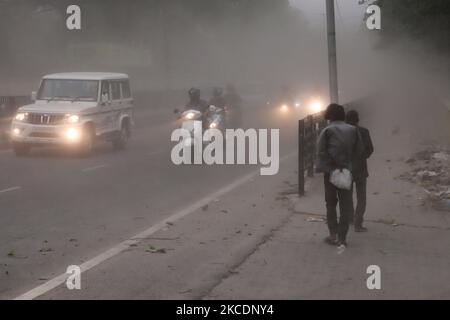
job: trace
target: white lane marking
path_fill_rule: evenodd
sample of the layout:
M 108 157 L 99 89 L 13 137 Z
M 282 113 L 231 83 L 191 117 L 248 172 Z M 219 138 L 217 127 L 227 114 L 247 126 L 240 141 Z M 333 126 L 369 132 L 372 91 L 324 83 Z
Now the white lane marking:
M 95 166 L 83 169 L 82 172 L 88 172 L 97 170 L 103 168 L 107 167 L 107 165 L 97 165 L 99 166 Z
M 9 192 L 21 189 L 21 187 L 15 186 L 17 187 L 13 187 L 2 190 L 0 190 L 0 194 Z
M 252 180 L 261 173 L 259 169 L 248 174 L 226 186 L 183 209 L 154 225 L 142 232 L 122 242 L 117 245 L 80 265 L 81 273 L 85 272 L 89 270 L 135 245 L 171 224 L 183 218 L 228 193 L 234 189 Z M 52 290 L 66 282 L 68 274 L 64 273 L 31 290 L 13 299 L 15 300 L 32 300 Z M 280 163 L 285 161 L 291 157 L 297 155 L 296 151 L 285 156 L 280 159 Z

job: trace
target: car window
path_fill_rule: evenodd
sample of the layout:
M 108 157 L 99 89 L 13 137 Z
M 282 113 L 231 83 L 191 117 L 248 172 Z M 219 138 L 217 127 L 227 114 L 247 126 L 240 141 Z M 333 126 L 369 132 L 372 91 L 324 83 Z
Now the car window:
M 116 81 L 112 81 L 111 83 L 110 81 L 111 91 L 112 100 L 119 100 L 121 99 L 120 86 L 120 82 Z
M 102 81 L 101 93 L 101 97 L 102 101 L 108 101 L 110 100 L 110 96 L 109 83 L 108 81 Z
M 127 99 L 131 98 L 131 92 L 129 82 L 128 80 L 125 80 L 121 82 L 122 90 L 122 95 L 123 99 Z

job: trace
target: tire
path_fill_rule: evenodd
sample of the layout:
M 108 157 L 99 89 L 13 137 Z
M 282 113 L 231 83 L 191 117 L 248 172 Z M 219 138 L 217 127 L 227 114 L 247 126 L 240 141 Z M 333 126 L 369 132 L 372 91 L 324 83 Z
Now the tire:
M 28 145 L 23 143 L 14 143 L 13 145 L 13 149 L 16 156 L 25 156 L 29 154 L 31 149 L 32 148 Z
M 80 156 L 85 157 L 89 156 L 92 153 L 95 141 L 95 132 L 93 127 L 89 125 L 84 128 L 82 140 L 79 151 Z
M 131 135 L 131 130 L 129 122 L 130 121 L 124 120 L 121 125 L 121 129 L 117 134 L 112 143 L 115 150 L 121 150 L 125 149 L 128 143 L 128 141 Z

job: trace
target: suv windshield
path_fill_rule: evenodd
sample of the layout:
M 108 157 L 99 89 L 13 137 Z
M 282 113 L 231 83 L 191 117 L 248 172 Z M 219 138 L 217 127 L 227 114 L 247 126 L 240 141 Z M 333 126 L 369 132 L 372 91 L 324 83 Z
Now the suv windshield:
M 98 97 L 98 93 L 99 81 L 93 80 L 75 80 L 45 79 L 42 83 L 38 95 L 38 100 L 56 100 L 79 101 L 97 101 Z

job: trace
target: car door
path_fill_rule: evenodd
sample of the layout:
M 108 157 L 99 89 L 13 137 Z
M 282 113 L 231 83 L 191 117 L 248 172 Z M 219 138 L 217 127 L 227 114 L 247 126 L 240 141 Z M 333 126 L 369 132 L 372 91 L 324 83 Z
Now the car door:
M 132 109 L 134 101 L 133 100 L 130 87 L 129 80 L 124 78 L 121 82 L 122 103 L 122 106 L 119 118 L 122 118 L 123 115 L 128 115 L 132 120 Z
M 113 105 L 111 89 L 110 81 L 103 80 L 101 86 L 101 97 L 100 110 L 96 113 L 95 120 L 97 130 L 99 134 L 102 134 L 110 131 L 111 124 L 109 118 L 112 111 L 112 105 Z
M 121 110 L 123 107 L 123 103 L 121 93 L 121 87 L 120 80 L 114 80 L 110 82 L 111 96 L 111 112 L 107 115 L 107 120 L 109 124 L 108 131 L 115 131 L 120 129 L 120 124 L 119 122 Z

